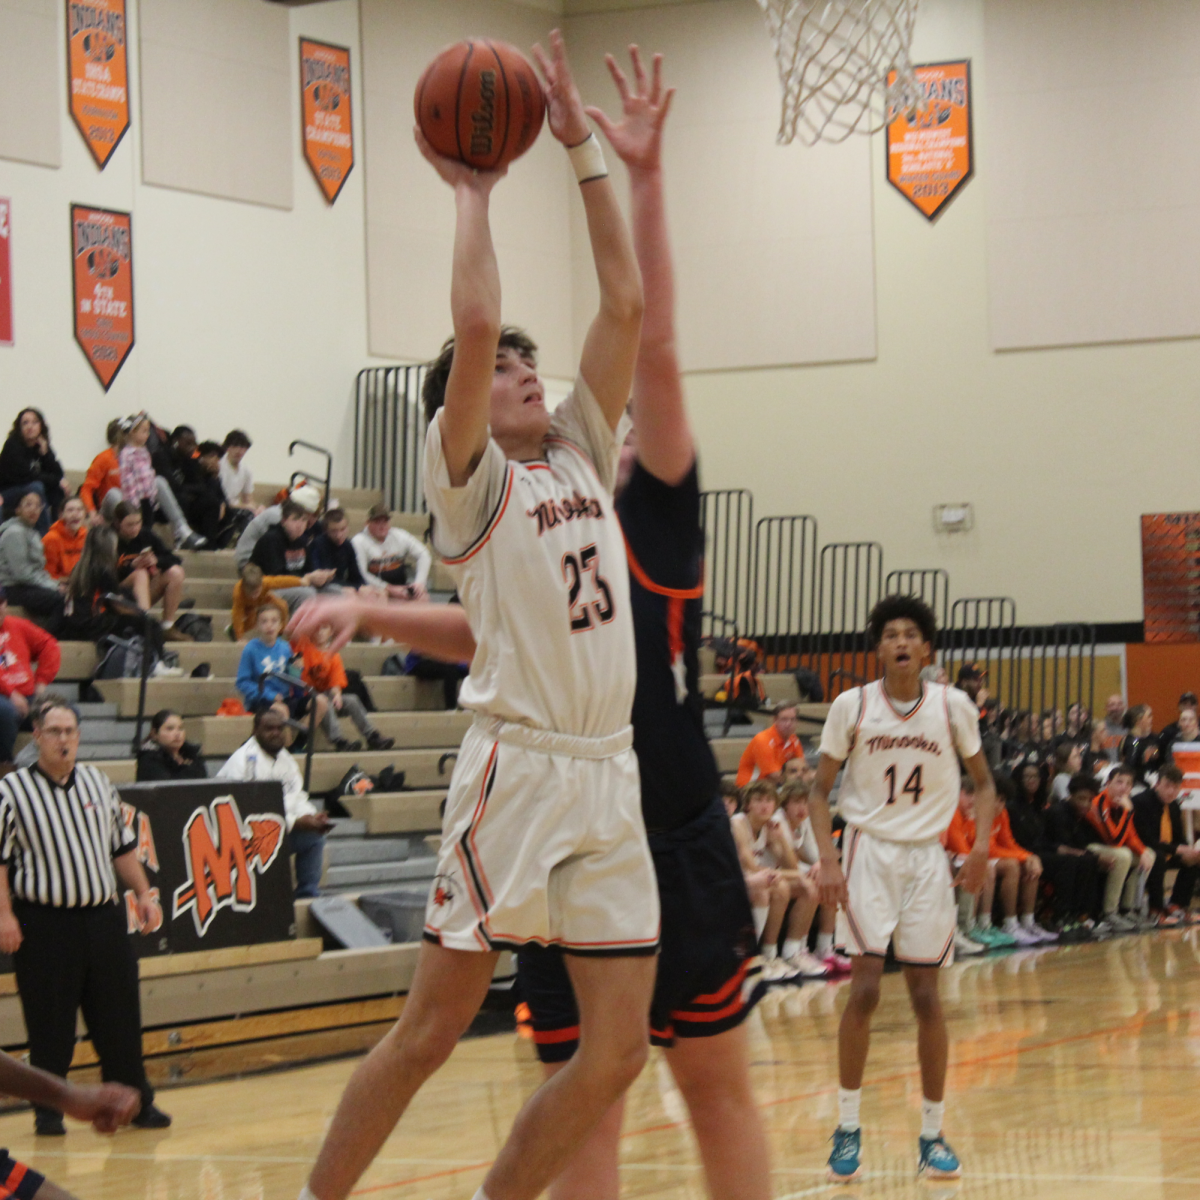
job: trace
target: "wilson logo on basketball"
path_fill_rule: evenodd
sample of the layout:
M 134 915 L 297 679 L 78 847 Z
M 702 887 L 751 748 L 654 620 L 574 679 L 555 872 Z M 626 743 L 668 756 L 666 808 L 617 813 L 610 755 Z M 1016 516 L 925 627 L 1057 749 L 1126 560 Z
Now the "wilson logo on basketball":
M 472 131 L 469 151 L 472 155 L 489 156 L 492 152 L 495 127 L 496 109 L 496 73 L 492 70 L 482 70 L 479 79 L 479 106 L 471 113 Z
M 257 899 L 257 876 L 265 873 L 275 860 L 282 846 L 286 827 L 283 817 L 276 814 L 252 814 L 243 819 L 232 795 L 216 799 L 207 807 L 198 807 L 185 824 L 182 837 L 188 881 L 175 890 L 171 919 L 177 919 L 190 909 L 198 937 L 206 934 L 217 912 L 226 907 L 244 913 L 254 911 Z

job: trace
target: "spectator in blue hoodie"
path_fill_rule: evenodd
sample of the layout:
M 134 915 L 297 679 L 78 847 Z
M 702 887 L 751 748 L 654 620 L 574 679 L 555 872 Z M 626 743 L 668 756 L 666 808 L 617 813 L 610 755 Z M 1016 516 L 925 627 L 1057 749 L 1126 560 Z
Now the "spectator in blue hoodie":
M 305 697 L 282 679 L 262 677 L 269 672 L 286 673 L 294 655 L 289 643 L 280 636 L 283 621 L 280 613 L 274 606 L 264 606 L 258 613 L 256 623 L 257 636 L 247 643 L 242 653 L 237 674 L 237 687 L 248 710 L 255 712 L 274 706 L 284 715 L 298 719 L 306 708 Z

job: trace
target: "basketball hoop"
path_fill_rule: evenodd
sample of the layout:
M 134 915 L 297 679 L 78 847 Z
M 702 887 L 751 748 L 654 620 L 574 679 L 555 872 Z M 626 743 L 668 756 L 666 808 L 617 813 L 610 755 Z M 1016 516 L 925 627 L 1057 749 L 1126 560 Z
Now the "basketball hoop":
M 924 93 L 914 74 L 909 54 L 918 0 L 757 0 L 772 36 L 783 93 L 779 143 L 788 144 L 797 136 L 811 146 L 822 140 L 839 143 L 855 132 L 872 133 L 884 128 L 900 113 L 924 108 Z M 894 70 L 895 78 L 889 87 L 888 78 Z

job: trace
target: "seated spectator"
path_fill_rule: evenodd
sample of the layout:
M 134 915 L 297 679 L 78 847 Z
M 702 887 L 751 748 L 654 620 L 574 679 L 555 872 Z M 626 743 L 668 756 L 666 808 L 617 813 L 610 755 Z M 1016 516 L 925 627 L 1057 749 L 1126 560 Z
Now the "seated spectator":
M 267 605 L 277 609 L 284 624 L 289 619 L 290 609 L 286 600 L 276 593 L 275 589 L 291 589 L 300 587 L 300 580 L 294 576 L 264 576 L 261 567 L 249 562 L 242 570 L 240 580 L 234 585 L 231 616 L 231 624 L 234 640 L 240 641 L 256 628 L 258 612 Z
M 989 861 L 983 888 L 979 894 L 972 894 L 957 886 L 957 875 L 973 846 L 976 833 L 974 814 L 975 784 L 969 776 L 963 775 L 960 784 L 959 803 L 949 825 L 941 836 L 942 845 L 946 849 L 955 890 L 957 914 L 954 942 L 956 956 L 967 957 L 977 955 L 995 946 L 1015 944 L 1013 940 L 991 928 L 991 914 L 995 885 L 995 861 Z M 986 939 L 975 940 L 975 930 L 985 928 L 991 932 Z M 982 913 L 987 913 L 986 927 L 980 920 Z
M 1091 719 L 1090 713 L 1082 703 L 1077 702 L 1070 705 L 1067 711 L 1065 728 L 1062 736 L 1065 740 L 1079 744 L 1081 748 L 1087 745 L 1089 738 Z
M 1178 703 L 1178 715 L 1176 720 L 1166 725 L 1158 736 L 1162 754 L 1161 762 L 1169 761 L 1169 749 L 1174 742 L 1189 740 L 1180 736 L 1180 721 L 1184 712 L 1190 710 L 1194 715 L 1200 702 L 1194 692 L 1186 691 L 1180 695 Z
M 193 641 L 189 635 L 175 628 L 176 616 L 185 585 L 185 573 L 180 561 L 153 532 L 144 527 L 142 511 L 124 501 L 113 510 L 118 541 L 116 574 L 120 587 L 134 596 L 139 606 L 147 612 L 161 598 L 163 615 L 161 623 L 165 640 Z
M 187 742 L 182 717 L 172 710 L 164 709 L 155 713 L 151 719 L 150 736 L 139 751 L 137 758 L 136 782 L 169 782 L 183 780 L 204 780 L 208 776 L 201 758 L 201 748 L 197 745 Z
M 1182 813 L 1178 799 L 1183 781 L 1183 772 L 1172 763 L 1161 767 L 1155 787 L 1134 798 L 1134 821 L 1137 832 L 1143 843 L 1154 851 L 1155 859 L 1148 875 L 1146 886 L 1151 914 L 1160 925 L 1177 925 L 1187 920 L 1200 870 L 1200 847 L 1191 845 L 1185 840 Z M 1166 870 L 1173 867 L 1178 869 L 1169 905 L 1164 903 Z
M 122 443 L 118 456 L 122 496 L 125 503 L 140 510 L 143 522 L 147 528 L 152 524 L 156 506 L 161 509 L 170 524 L 177 543 L 182 549 L 192 550 L 204 547 L 208 543 L 191 529 L 168 480 L 162 475 L 157 473 L 147 446 L 152 431 L 149 416 L 143 411 L 124 419 L 121 425 Z
M 1105 789 L 1097 794 L 1091 805 L 1088 815 L 1100 838 L 1088 848 L 1099 854 L 1101 850 L 1124 851 L 1128 858 L 1129 866 L 1120 895 L 1120 911 L 1109 912 L 1106 899 L 1105 918 L 1117 932 L 1129 932 L 1142 927 L 1139 919 L 1140 893 L 1153 866 L 1155 855 L 1138 837 L 1134 824 L 1132 806 L 1130 799 L 1135 773 L 1131 765 L 1120 763 L 1112 770 Z
M 978 709 L 985 701 L 989 695 L 986 686 L 987 672 L 985 667 L 978 663 L 963 663 L 958 672 L 955 686 L 967 694 Z
M 340 653 L 331 649 L 333 634 L 332 625 L 324 624 L 315 630 L 311 639 L 302 635 L 296 639 L 293 648 L 302 657 L 303 665 L 301 678 L 316 694 L 318 705 L 318 718 L 335 750 L 344 752 L 362 750 L 362 743 L 342 738 L 338 715 L 348 716 L 371 750 L 389 750 L 395 745 L 394 739 L 381 735 L 370 722 L 361 700 L 355 695 L 345 691 L 348 681 Z
M 104 597 L 121 589 L 117 574 L 117 553 L 118 539 L 115 530 L 103 524 L 96 524 L 87 532 L 82 553 L 66 582 L 64 620 L 61 632 L 64 639 L 95 641 L 114 630 L 116 622 L 105 607 Z
M 87 533 L 85 505 L 77 495 L 64 501 L 59 519 L 53 523 L 42 539 L 46 571 L 57 582 L 68 577 L 81 556 Z
M 788 759 L 783 765 L 781 776 L 783 784 L 794 782 L 800 783 L 811 789 L 816 776 L 816 771 L 803 753 L 795 757 Z
M 115 418 L 108 423 L 106 430 L 107 448 L 94 458 L 78 493 L 90 517 L 96 515 L 106 495 L 113 489 L 120 490 L 120 472 L 118 454 L 122 437 L 120 418 Z
M 179 425 L 172 431 L 168 448 L 172 471 L 170 482 L 189 526 L 213 549 L 220 536 L 225 513 L 225 498 L 218 478 L 209 472 L 202 461 L 194 430 L 187 425 Z
M 237 750 L 218 771 L 216 779 L 236 781 L 278 781 L 282 784 L 289 853 L 293 855 L 297 898 L 318 896 L 323 862 L 325 834 L 330 824 L 328 815 L 317 808 L 304 790 L 301 773 L 295 759 L 286 748 L 286 725 L 284 717 L 273 708 L 267 707 L 255 712 L 252 737 Z M 268 609 L 263 612 L 273 614 L 274 610 Z
M 24 608 L 28 614 L 37 618 L 50 633 L 57 633 L 62 622 L 65 588 L 46 571 L 45 553 L 38 527 L 43 508 L 41 496 L 31 489 L 17 501 L 14 517 L 0 524 L 0 585 L 4 586 L 11 602 Z
M 64 485 L 64 472 L 48 442 L 50 434 L 43 415 L 38 409 L 30 407 L 19 412 L 0 452 L 0 497 L 6 510 L 13 511 L 23 495 L 31 491 L 37 494 L 42 504 L 36 532 L 44 535 L 69 489 Z
M 1186 708 L 1180 711 L 1178 719 L 1170 728 L 1174 728 L 1174 739 L 1169 743 L 1163 744 L 1160 740 L 1164 762 L 1174 762 L 1174 748 L 1183 745 L 1193 745 L 1200 741 L 1200 719 L 1195 708 Z
M 1111 763 L 1119 762 L 1119 747 L 1127 732 L 1123 719 L 1125 712 L 1125 700 L 1120 694 L 1114 693 L 1107 697 L 1103 722 L 1104 730 L 1102 749 Z
M 311 550 L 314 534 L 306 512 L 298 503 L 288 498 L 280 507 L 280 521 L 266 530 L 253 548 L 250 561 L 263 571 L 264 576 L 275 577 L 287 575 L 298 577 L 301 587 L 284 589 L 280 592 L 293 610 L 306 599 L 311 598 L 317 590 L 339 590 L 332 583 L 334 570 L 315 570 L 312 565 Z
M 240 536 L 235 549 L 235 561 L 239 570 L 249 561 L 258 542 L 268 529 L 279 524 L 282 518 L 282 504 L 274 504 L 255 515 Z M 310 531 L 315 524 L 321 504 L 321 494 L 315 486 L 305 483 L 293 489 L 288 498 L 300 506 L 306 515 L 306 522 Z
M 48 633 L 31 622 L 8 614 L 5 590 L 0 586 L 0 763 L 11 763 L 17 734 L 21 728 L 28 728 L 32 702 L 43 694 L 47 686 L 57 675 L 61 661 L 61 653 L 57 641 Z
M 256 624 L 256 637 L 247 642 L 241 654 L 236 680 L 236 686 L 248 711 L 254 712 L 274 706 L 286 717 L 298 719 L 307 709 L 307 698 L 284 680 L 273 676 L 286 674 L 293 655 L 292 646 L 280 636 L 283 626 L 283 620 L 277 608 L 267 605 L 258 610 Z
M 368 512 L 366 528 L 354 536 L 352 543 L 358 559 L 359 571 L 367 586 L 386 593 L 389 597 L 399 599 L 424 599 L 427 595 L 426 583 L 432 561 L 430 552 L 421 541 L 406 531 L 390 525 L 390 510 L 384 504 L 375 504 Z
M 722 778 L 719 788 L 727 814 L 731 819 L 740 811 L 741 801 L 741 793 L 734 782 L 726 778 Z
M 1050 800 L 1056 801 L 1067 799 L 1070 778 L 1082 769 L 1084 749 L 1077 741 L 1060 742 L 1055 751 Z
M 815 882 L 799 870 L 789 834 L 775 819 L 779 795 L 774 782 L 760 778 L 745 788 L 743 811 L 733 817 L 731 825 L 740 860 L 746 877 L 757 930 L 762 917 L 763 978 L 769 982 L 782 982 L 802 976 L 822 979 L 829 969 L 809 955 L 806 948 L 807 935 L 820 898 Z M 778 953 L 778 942 L 785 918 L 789 918 L 782 959 Z
M 795 733 L 798 717 L 797 706 L 789 702 L 780 702 L 773 707 L 773 724 L 753 737 L 741 755 L 737 776 L 738 787 L 744 787 L 753 780 L 763 778 L 775 783 L 781 782 L 784 764 L 791 759 L 804 756 L 803 748 Z
M 1135 783 L 1139 789 L 1147 784 L 1146 772 L 1156 772 L 1161 761 L 1161 750 L 1159 740 L 1153 733 L 1153 713 L 1149 705 L 1134 705 L 1123 715 L 1122 722 L 1127 731 L 1118 748 L 1118 759 L 1133 768 L 1135 775 Z
M 222 446 L 222 456 L 220 460 L 219 479 L 226 502 L 229 506 L 249 510 L 256 515 L 262 511 L 261 507 L 255 504 L 253 497 L 254 485 L 252 473 L 244 458 L 252 443 L 244 431 L 237 429 L 228 432 Z
M 322 524 L 322 530 L 313 540 L 311 551 L 312 566 L 318 570 L 333 570 L 332 582 L 340 587 L 357 589 L 367 585 L 361 573 L 355 548 L 349 538 L 349 523 L 345 511 L 339 506 L 332 506 L 326 511 Z

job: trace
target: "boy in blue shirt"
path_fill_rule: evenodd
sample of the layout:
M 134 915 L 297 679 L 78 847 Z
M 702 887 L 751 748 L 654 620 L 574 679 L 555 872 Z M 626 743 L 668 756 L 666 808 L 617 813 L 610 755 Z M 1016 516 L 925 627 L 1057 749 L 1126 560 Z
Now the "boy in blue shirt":
M 285 673 L 294 655 L 290 644 L 281 637 L 282 619 L 280 612 L 272 606 L 266 606 L 258 611 L 256 623 L 257 636 L 247 643 L 242 653 L 237 674 L 236 685 L 248 710 L 254 712 L 280 704 L 289 718 L 298 719 L 306 709 L 305 696 L 280 679 L 262 676 L 269 672 Z

